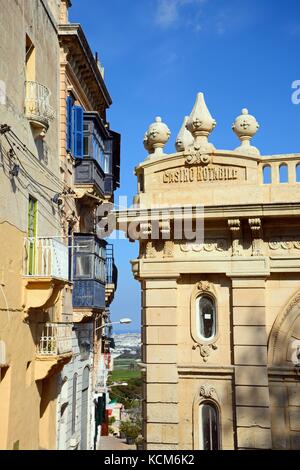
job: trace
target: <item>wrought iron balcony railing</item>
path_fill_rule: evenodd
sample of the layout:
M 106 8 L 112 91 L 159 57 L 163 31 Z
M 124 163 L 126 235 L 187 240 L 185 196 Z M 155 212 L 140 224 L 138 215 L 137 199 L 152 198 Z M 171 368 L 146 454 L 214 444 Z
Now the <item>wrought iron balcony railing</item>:
M 24 275 L 29 277 L 44 278 L 55 278 L 65 280 L 69 280 L 69 252 L 68 247 L 60 241 L 54 238 L 49 238 L 36 237 L 32 238 L 25 238 Z
M 72 352 L 72 328 L 71 324 L 62 324 L 48 323 L 44 325 L 38 346 L 37 347 L 37 354 L 40 356 L 56 356 L 61 355 L 68 354 Z
M 49 89 L 46 86 L 34 81 L 25 81 L 26 88 L 25 109 L 26 115 L 28 119 L 41 124 L 47 128 L 49 127 L 49 122 L 54 119 L 55 115 L 54 109 L 50 106 L 50 98 L 51 94 Z

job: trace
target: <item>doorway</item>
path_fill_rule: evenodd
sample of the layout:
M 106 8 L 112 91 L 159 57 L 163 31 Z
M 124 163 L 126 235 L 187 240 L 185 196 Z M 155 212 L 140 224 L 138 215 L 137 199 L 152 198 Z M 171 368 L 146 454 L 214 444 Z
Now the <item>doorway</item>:
M 81 412 L 81 450 L 87 450 L 88 438 L 88 413 L 89 391 L 89 375 L 90 371 L 88 366 L 86 366 L 83 372 L 82 383 L 82 389 Z

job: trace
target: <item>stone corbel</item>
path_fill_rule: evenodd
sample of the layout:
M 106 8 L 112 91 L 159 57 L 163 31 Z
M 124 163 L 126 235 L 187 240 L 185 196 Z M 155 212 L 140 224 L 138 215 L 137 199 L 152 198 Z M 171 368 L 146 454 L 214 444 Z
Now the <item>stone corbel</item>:
M 74 199 L 83 200 L 85 200 L 86 205 L 93 206 L 103 203 L 103 199 L 99 197 L 96 191 L 91 187 L 87 188 L 88 187 L 78 187 L 74 192 Z
M 263 255 L 262 248 L 262 237 L 263 239 L 262 230 L 262 226 L 261 219 L 259 218 L 255 218 L 253 219 L 249 219 L 249 225 L 251 230 L 252 236 L 252 256 L 261 256 Z
M 165 258 L 172 258 L 174 255 L 174 242 L 172 241 L 165 241 L 164 245 L 164 249 L 163 256 Z
M 215 343 L 209 344 L 198 344 L 198 343 L 193 345 L 192 349 L 195 350 L 198 348 L 199 348 L 200 354 L 204 362 L 208 362 L 208 360 L 210 356 L 213 351 L 218 349 L 217 345 Z
M 153 241 L 152 243 L 151 241 L 147 243 L 146 248 L 146 258 L 155 258 L 156 256 L 156 251 Z
M 73 355 L 70 351 L 70 353 L 58 356 L 52 357 L 48 357 L 36 356 L 35 363 L 35 372 L 34 370 L 35 377 L 35 381 L 43 380 L 59 373 L 60 373 L 64 366 L 71 361 Z
M 24 279 L 23 286 L 24 292 L 23 305 L 23 309 L 25 314 L 25 318 L 27 318 L 31 310 L 40 309 L 47 309 L 51 307 L 57 303 L 59 297 L 62 290 L 66 286 L 66 281 L 50 278 L 31 278 L 27 277 L 29 278 Z
M 241 224 L 239 219 L 229 219 L 228 221 L 228 225 L 231 233 L 232 243 L 232 255 L 233 257 L 237 256 L 241 256 L 241 248 L 240 244 L 241 234 Z

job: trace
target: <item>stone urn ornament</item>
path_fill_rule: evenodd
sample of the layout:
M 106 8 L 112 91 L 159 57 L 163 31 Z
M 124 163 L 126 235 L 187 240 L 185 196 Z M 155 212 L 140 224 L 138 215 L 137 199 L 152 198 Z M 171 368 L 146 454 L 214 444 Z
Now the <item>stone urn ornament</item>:
M 171 134 L 170 130 L 166 124 L 162 122 L 162 118 L 158 116 L 155 118 L 155 122 L 150 125 L 144 137 L 144 146 L 147 151 L 153 156 L 159 156 L 164 155 L 163 149 L 170 138 Z
M 243 154 L 251 156 L 259 156 L 260 154 L 259 150 L 255 147 L 251 145 L 251 140 L 256 134 L 260 127 L 255 117 L 249 114 L 249 112 L 247 108 L 242 109 L 242 114 L 238 116 L 232 126 L 234 132 L 241 141 L 241 145 L 234 150 Z

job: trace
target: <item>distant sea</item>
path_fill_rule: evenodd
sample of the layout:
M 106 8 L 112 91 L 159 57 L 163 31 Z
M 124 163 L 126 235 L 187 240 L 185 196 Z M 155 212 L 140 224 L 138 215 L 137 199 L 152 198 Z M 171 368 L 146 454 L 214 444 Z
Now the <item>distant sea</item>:
M 141 334 L 141 329 L 135 329 L 129 330 L 125 328 L 114 328 L 113 330 L 113 334 Z

